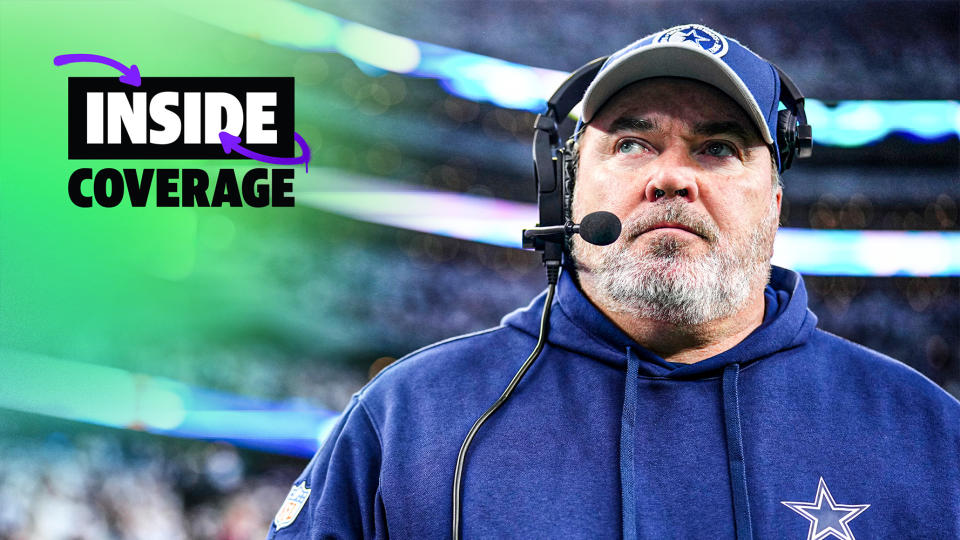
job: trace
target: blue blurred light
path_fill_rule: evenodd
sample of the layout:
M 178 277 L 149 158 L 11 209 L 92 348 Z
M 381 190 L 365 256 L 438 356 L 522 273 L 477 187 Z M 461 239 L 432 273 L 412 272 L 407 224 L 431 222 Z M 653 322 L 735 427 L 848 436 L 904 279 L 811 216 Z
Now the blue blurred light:
M 131 372 L 118 368 L 65 360 L 15 350 L 1 350 L 0 355 L 4 361 L 4 376 L 0 378 L 0 407 L 23 412 L 117 428 L 131 429 L 171 436 L 228 442 L 246 448 L 309 458 L 320 446 L 318 436 L 330 432 L 338 417 L 338 413 L 293 402 L 276 402 L 194 387 L 178 381 Z
M 320 52 L 338 52 L 351 59 L 365 71 L 371 66 L 411 76 L 437 79 L 441 87 L 449 93 L 468 100 L 490 103 L 502 107 L 539 113 L 544 110 L 546 100 L 567 76 L 566 72 L 522 65 L 491 57 L 402 37 L 340 18 L 290 0 L 253 0 L 244 3 L 244 9 L 234 12 L 198 7 L 193 3 L 182 0 L 169 5 L 184 14 L 237 33 L 283 47 Z M 843 101 L 832 107 L 808 97 L 806 110 L 816 146 L 856 147 L 878 142 L 892 134 L 901 133 L 916 141 L 934 142 L 960 136 L 960 102 L 953 100 L 931 101 Z
M 814 127 L 814 144 L 830 146 L 853 147 L 877 142 L 894 133 L 902 133 L 915 139 L 933 142 L 957 136 L 960 132 L 960 102 L 954 101 L 841 101 L 831 108 L 819 101 L 808 99 L 806 109 L 809 123 Z
M 912 231 L 820 230 L 781 228 L 777 235 L 773 262 L 804 274 L 842 276 L 913 276 L 918 277 L 943 276 L 960 276 L 960 232 Z
M 400 181 L 369 178 L 335 170 L 316 169 L 302 179 L 296 195 L 298 201 L 316 208 L 364 221 L 506 247 L 520 248 L 521 229 L 536 224 L 538 214 L 536 205 L 454 192 L 429 190 L 413 186 L 404 186 Z M 821 230 L 781 228 L 776 239 L 773 263 L 805 274 L 847 276 L 960 276 L 960 232 L 911 231 Z

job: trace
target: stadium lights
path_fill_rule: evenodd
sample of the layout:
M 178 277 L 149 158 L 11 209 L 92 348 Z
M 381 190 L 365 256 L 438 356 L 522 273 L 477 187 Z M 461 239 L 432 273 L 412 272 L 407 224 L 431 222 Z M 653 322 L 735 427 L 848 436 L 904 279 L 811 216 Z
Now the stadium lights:
M 235 33 L 282 47 L 315 52 L 337 52 L 352 60 L 368 74 L 380 70 L 418 77 L 437 79 L 441 87 L 450 94 L 472 101 L 490 103 L 501 107 L 540 113 L 544 108 L 545 100 L 567 76 L 566 72 L 523 65 L 483 55 L 410 39 L 346 20 L 290 0 L 253 0 L 244 3 L 244 10 L 223 10 L 218 3 L 197 3 L 180 0 L 169 3 L 169 7 L 189 16 Z M 822 101 L 807 98 L 806 107 L 809 123 L 814 126 L 817 146 L 856 147 L 875 143 L 894 133 L 901 133 L 919 141 L 934 142 L 960 136 L 960 102 L 952 100 L 908 101 L 842 101 L 831 107 Z

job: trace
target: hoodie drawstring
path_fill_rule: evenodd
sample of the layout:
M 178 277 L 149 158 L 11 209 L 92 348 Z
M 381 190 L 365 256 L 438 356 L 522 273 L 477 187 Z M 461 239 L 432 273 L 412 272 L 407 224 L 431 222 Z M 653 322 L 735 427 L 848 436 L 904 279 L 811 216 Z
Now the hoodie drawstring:
M 639 361 L 633 354 L 629 346 L 627 349 L 627 368 L 623 406 L 621 418 L 620 447 L 620 466 L 622 509 L 622 530 L 624 540 L 637 539 L 635 487 L 635 454 L 634 433 L 636 417 L 639 368 Z
M 740 413 L 738 386 L 740 364 L 730 364 L 724 368 L 722 380 L 722 397 L 729 470 L 733 500 L 736 536 L 737 540 L 752 540 L 753 536 L 747 486 Z M 623 539 L 630 540 L 637 538 L 637 524 L 635 490 L 635 448 L 634 433 L 636 420 L 638 393 L 639 360 L 634 354 L 630 347 L 627 347 L 627 369 L 621 422 L 620 443 L 620 463 Z
M 722 393 L 729 471 L 733 496 L 733 500 L 736 536 L 737 540 L 749 540 L 753 538 L 747 486 L 741 424 L 738 388 L 739 364 L 729 364 L 724 369 L 722 383 Z

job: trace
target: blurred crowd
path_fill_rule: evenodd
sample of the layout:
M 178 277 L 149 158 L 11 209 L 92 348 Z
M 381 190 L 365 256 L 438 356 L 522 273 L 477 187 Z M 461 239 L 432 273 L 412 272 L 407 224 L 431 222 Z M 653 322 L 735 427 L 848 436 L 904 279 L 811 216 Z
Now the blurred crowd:
M 189 539 L 238 540 L 263 539 L 274 515 L 286 495 L 295 470 L 303 465 L 274 467 L 263 473 L 251 472 L 250 457 L 224 444 L 190 443 L 133 433 L 139 440 L 131 446 L 128 435 L 106 430 L 82 435 L 54 435 L 42 440 L 6 439 L 0 444 L 0 540 L 172 540 Z
M 808 95 L 822 99 L 949 99 L 955 97 L 960 83 L 954 71 L 941 66 L 956 66 L 960 56 L 957 40 L 957 2 L 878 0 L 854 3 L 817 1 L 802 3 L 741 0 L 735 2 L 647 0 L 641 6 L 617 1 L 583 2 L 578 0 L 470 2 L 451 2 L 444 0 L 418 0 L 414 10 L 407 3 L 391 3 L 380 0 L 305 0 L 310 4 L 342 17 L 417 39 L 541 67 L 571 70 L 593 58 L 604 55 L 647 34 L 679 24 L 701 22 L 733 37 L 786 70 Z

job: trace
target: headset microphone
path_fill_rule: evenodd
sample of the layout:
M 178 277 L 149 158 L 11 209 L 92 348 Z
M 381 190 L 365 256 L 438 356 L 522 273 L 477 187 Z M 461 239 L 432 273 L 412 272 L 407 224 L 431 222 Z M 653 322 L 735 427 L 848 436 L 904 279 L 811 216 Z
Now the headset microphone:
M 543 227 L 535 227 L 523 230 L 523 243 L 525 248 L 530 249 L 534 248 L 534 238 L 543 237 L 558 237 L 575 234 L 579 234 L 587 242 L 594 245 L 603 246 L 611 244 L 619 237 L 621 230 L 621 223 L 617 216 L 609 212 L 599 211 L 588 214 L 584 217 L 580 224 L 569 222 L 563 225 Z

